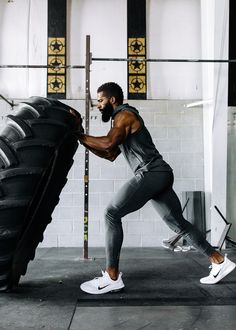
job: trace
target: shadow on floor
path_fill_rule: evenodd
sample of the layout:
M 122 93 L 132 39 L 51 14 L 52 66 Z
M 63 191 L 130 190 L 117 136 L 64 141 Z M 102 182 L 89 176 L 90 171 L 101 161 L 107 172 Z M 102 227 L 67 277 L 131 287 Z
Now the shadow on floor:
M 198 280 L 209 273 L 209 264 L 205 257 L 195 251 L 175 253 L 161 248 L 135 249 L 122 249 L 120 268 L 123 273 L 123 279 L 126 286 L 123 292 L 98 296 L 85 294 L 79 288 L 80 283 L 100 275 L 100 270 L 104 268 L 105 261 L 103 249 L 90 249 L 91 260 L 82 260 L 82 250 L 77 248 L 53 248 L 51 249 L 38 249 L 35 260 L 30 262 L 26 275 L 21 278 L 19 287 L 10 293 L 1 293 L 0 298 L 0 329 L 78 329 L 87 330 L 112 329 L 117 327 L 128 330 L 137 329 L 205 329 L 204 327 L 196 328 L 185 328 L 199 315 L 204 315 L 202 320 L 198 316 L 198 324 L 202 326 L 203 319 L 209 323 L 211 317 L 224 310 L 225 327 L 222 323 L 220 329 L 235 329 L 236 316 L 232 311 L 236 304 L 236 270 L 217 285 L 201 285 Z M 228 250 L 228 256 L 236 262 L 236 250 Z M 141 320 L 138 322 L 133 319 L 134 315 Z M 181 316 L 184 323 L 179 323 Z M 213 321 L 215 326 L 214 330 L 218 329 Z M 208 323 L 208 329 L 212 329 Z M 168 314 L 171 318 L 168 321 Z

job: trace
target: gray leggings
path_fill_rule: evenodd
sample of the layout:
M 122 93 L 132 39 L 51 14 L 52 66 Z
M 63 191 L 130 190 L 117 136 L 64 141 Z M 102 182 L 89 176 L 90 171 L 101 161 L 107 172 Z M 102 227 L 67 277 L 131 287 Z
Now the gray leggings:
M 121 218 L 128 214 L 137 210 L 143 206 L 150 200 L 155 208 L 166 223 L 174 232 L 180 234 L 192 245 L 207 256 L 211 256 L 214 251 L 213 247 L 209 244 L 201 233 L 189 222 L 185 220 L 183 216 L 180 202 L 176 194 L 172 188 L 173 182 L 173 173 L 170 171 L 160 171 L 158 172 L 150 172 L 138 173 L 132 178 L 121 188 L 105 210 L 105 228 L 106 250 L 106 266 L 118 269 L 119 265 L 119 257 L 123 239 L 123 232 Z

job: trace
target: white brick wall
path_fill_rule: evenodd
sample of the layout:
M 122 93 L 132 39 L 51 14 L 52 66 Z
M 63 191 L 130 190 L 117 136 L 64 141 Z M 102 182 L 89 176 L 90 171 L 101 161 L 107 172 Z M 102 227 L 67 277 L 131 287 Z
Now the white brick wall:
M 154 142 L 166 161 L 168 161 L 174 170 L 175 178 L 174 188 L 181 198 L 181 192 L 187 190 L 204 190 L 202 115 L 202 108 L 187 109 L 184 105 L 190 101 L 176 100 L 168 100 L 136 101 L 132 100 L 128 103 L 137 107 L 152 135 Z M 44 247 L 59 246 L 83 246 L 83 199 L 84 147 L 80 145 L 74 158 L 74 164 L 69 173 L 67 183 L 60 195 L 60 201 L 53 213 L 53 220 L 48 226 L 44 234 L 44 241 L 39 245 Z M 104 246 L 104 227 L 103 212 L 110 199 L 120 187 L 132 174 L 121 154 L 114 163 L 102 159 L 90 154 L 89 217 L 89 246 Z M 142 209 L 127 216 L 123 219 L 124 237 L 124 246 L 160 246 L 163 238 L 169 237 L 172 233 L 154 210 L 149 201 Z M 91 113 L 90 128 L 90 134 L 97 136 L 106 134 L 110 127 L 109 123 L 102 123 L 98 111 L 94 109 Z M 84 115 L 84 101 L 74 101 L 65 101 Z M 5 103 L 0 101 L 1 114 L 3 118 L 11 109 Z M 4 122 L 1 116 L 1 124 Z

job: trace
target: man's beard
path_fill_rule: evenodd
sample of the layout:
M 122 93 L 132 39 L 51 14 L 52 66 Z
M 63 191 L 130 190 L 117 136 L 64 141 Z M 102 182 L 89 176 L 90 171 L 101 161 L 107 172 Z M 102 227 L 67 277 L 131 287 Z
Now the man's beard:
M 102 121 L 104 122 L 108 122 L 112 116 L 113 110 L 113 108 L 111 104 L 109 102 L 104 108 L 102 112 Z

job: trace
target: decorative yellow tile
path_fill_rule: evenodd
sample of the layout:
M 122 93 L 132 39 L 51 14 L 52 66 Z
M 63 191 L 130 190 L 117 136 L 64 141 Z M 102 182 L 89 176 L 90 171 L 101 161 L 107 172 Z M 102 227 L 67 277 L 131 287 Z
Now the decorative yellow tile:
M 146 62 L 144 61 L 140 61 L 140 60 L 141 59 L 145 59 L 145 57 L 141 57 L 142 56 L 138 57 L 135 58 L 140 59 L 138 60 L 135 60 L 129 61 L 129 74 L 145 74 L 146 72 Z
M 48 56 L 48 65 L 57 66 L 65 66 L 65 56 Z M 65 73 L 65 68 L 48 68 L 48 73 L 52 73 L 63 74 Z
M 145 38 L 128 38 L 128 55 L 145 55 L 146 53 L 146 49 Z
M 48 40 L 48 54 L 53 55 L 61 55 L 65 54 L 65 38 L 61 38 L 49 37 Z
M 129 76 L 129 93 L 146 93 L 146 87 L 145 78 L 147 77 L 140 75 L 136 75 L 138 76 Z
M 48 78 L 48 93 L 65 93 L 65 76 L 53 75 L 49 75 Z

